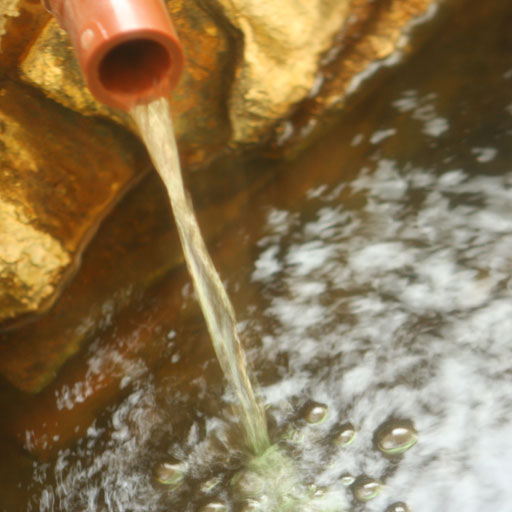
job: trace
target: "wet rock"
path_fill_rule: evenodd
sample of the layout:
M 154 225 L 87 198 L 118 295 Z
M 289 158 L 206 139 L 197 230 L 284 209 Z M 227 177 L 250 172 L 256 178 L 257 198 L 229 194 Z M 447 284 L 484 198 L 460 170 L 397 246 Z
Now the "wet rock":
M 342 29 L 349 13 L 350 0 L 313 0 L 306 3 L 295 0 L 283 0 L 277 5 L 256 0 L 218 0 L 227 18 L 243 35 L 243 53 L 236 72 L 230 102 L 230 115 L 234 141 L 243 143 L 255 141 L 275 123 L 288 116 L 292 106 L 303 100 L 314 87 L 321 56 L 332 46 L 335 35 Z
M 13 84 L 5 84 L 0 95 L 0 236 L 0 324 L 5 324 L 49 308 L 66 282 L 76 269 L 81 253 L 102 219 L 139 175 L 149 168 L 141 147 L 124 155 L 123 148 L 135 139 L 118 127 L 89 119 L 72 112 L 54 108 L 38 96 L 18 88 Z M 44 118 L 44 123 L 33 121 Z
M 21 205 L 16 205 L 0 199 L 0 231 L 2 235 L 0 239 L 0 281 L 7 283 L 0 296 L 0 319 L 12 318 L 20 314 L 37 311 L 47 299 L 53 295 L 62 275 L 70 264 L 71 256 L 65 249 L 60 241 L 43 230 L 39 230 L 31 224 L 30 219 Z
M 21 0 L 0 0 L 0 41 L 6 30 L 6 25 L 9 17 L 15 17 L 19 15 L 19 11 Z

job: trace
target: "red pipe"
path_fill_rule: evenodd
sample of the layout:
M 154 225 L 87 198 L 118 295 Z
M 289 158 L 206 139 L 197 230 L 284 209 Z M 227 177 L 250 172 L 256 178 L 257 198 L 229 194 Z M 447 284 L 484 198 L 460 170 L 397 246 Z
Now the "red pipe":
M 135 104 L 146 103 L 166 95 L 177 85 L 183 66 L 183 52 L 163 0 L 43 0 L 44 4 L 70 36 L 87 84 L 93 95 L 100 101 L 110 106 L 129 111 Z

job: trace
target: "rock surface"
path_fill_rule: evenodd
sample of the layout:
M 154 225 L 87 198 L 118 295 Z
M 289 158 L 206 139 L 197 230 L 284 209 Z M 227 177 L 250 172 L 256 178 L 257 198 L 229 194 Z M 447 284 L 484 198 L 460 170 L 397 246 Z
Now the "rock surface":
M 334 38 L 344 26 L 349 14 L 351 0 L 282 0 L 278 4 L 253 0 L 218 0 L 227 18 L 242 34 L 242 57 L 235 73 L 235 78 L 229 103 L 234 142 L 240 143 L 256 142 L 273 124 L 289 115 L 291 108 L 306 97 L 315 87 L 320 61 L 324 53 L 333 46 Z
M 0 321 L 9 322 L 35 312 L 46 310 L 55 299 L 63 285 L 76 269 L 80 254 L 104 217 L 139 173 L 148 168 L 142 148 L 125 153 L 124 148 L 135 142 L 134 137 L 109 123 L 92 119 L 50 104 L 45 99 L 11 83 L 6 83 L 0 96 Z

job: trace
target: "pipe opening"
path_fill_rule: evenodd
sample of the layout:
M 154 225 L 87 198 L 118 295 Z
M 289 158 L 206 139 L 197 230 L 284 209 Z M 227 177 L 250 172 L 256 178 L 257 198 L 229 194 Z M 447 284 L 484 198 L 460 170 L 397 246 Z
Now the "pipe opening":
M 125 94 L 142 94 L 156 86 L 169 74 L 171 63 L 167 50 L 160 44 L 152 40 L 139 39 L 122 43 L 110 50 L 102 60 L 99 67 L 99 79 L 104 88 L 112 93 Z

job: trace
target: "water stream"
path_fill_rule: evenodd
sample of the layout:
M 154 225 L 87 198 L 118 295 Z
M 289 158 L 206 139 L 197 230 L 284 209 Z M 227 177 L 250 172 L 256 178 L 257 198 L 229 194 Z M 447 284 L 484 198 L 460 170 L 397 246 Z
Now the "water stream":
M 187 197 L 184 187 L 171 117 L 167 100 L 163 98 L 149 104 L 136 107 L 131 111 L 154 164 L 166 187 L 176 222 L 188 269 L 192 278 L 220 366 L 236 396 L 234 406 L 242 423 L 248 446 L 254 454 L 262 454 L 270 445 L 264 410 L 255 393 L 248 374 L 245 354 L 238 335 L 234 310 L 220 278 L 214 266 L 204 242 L 190 201 Z
M 244 460 L 243 465 L 230 480 L 236 502 L 246 503 L 244 510 L 272 512 L 340 512 L 345 509 L 343 498 L 339 491 L 320 492 L 301 482 L 293 461 L 279 445 L 271 445 L 263 405 L 257 396 L 248 373 L 247 361 L 237 330 L 235 313 L 224 286 L 213 264 L 201 234 L 192 205 L 185 191 L 168 103 L 166 99 L 158 99 L 149 104 L 135 107 L 132 113 L 155 166 L 166 187 L 176 222 L 188 269 L 191 275 L 217 358 L 227 381 L 234 393 L 233 408 L 242 424 L 247 447 L 253 456 Z M 157 468 L 156 479 L 162 483 L 170 485 L 178 484 L 183 480 L 182 465 L 164 463 Z M 201 509 L 205 511 L 227 510 L 224 504 L 214 502 Z

